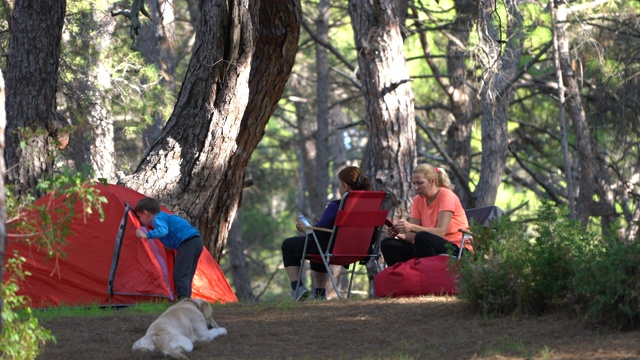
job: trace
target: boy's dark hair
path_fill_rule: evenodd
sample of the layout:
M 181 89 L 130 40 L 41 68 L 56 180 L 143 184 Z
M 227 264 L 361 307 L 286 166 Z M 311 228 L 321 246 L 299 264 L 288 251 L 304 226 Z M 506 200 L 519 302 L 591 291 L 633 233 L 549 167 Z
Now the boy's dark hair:
M 156 199 L 148 197 L 145 197 L 138 202 L 135 207 L 135 213 L 139 213 L 143 211 L 147 211 L 152 214 L 156 214 L 160 212 L 160 205 L 158 201 Z

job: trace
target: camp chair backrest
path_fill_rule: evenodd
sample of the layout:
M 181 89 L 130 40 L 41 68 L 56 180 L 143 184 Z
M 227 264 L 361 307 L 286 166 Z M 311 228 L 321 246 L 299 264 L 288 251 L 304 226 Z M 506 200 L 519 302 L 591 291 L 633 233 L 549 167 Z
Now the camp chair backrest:
M 486 228 L 490 226 L 491 222 L 495 219 L 502 216 L 506 213 L 497 206 L 486 206 L 488 207 L 483 207 L 465 210 L 466 214 L 468 220 L 470 224 L 473 223 L 479 224 Z
M 485 207 L 475 208 L 465 210 L 469 225 L 474 224 L 478 224 L 486 228 L 490 226 L 492 221 L 504 215 L 506 213 L 497 206 L 489 206 Z M 462 236 L 461 246 L 456 258 L 460 259 L 463 253 L 463 250 L 470 245 L 470 248 L 475 251 L 476 245 L 472 233 L 466 229 L 460 229 Z M 466 247 L 465 244 L 469 244 Z
M 386 195 L 385 191 L 351 191 L 344 197 L 337 215 L 334 228 L 332 255 L 330 263 L 333 264 L 346 265 L 361 260 L 369 255 L 373 238 L 377 228 L 383 225 L 388 212 L 387 210 L 380 210 Z
M 344 266 L 354 264 L 351 270 L 347 297 L 349 297 L 355 271 L 355 263 L 372 259 L 379 259 L 379 246 L 374 246 L 376 233 L 384 224 L 388 211 L 389 193 L 382 191 L 351 191 L 343 195 L 327 250 L 319 254 L 313 254 L 307 253 L 307 241 L 304 248 L 299 275 L 301 279 L 304 271 L 305 258 L 318 263 L 323 263 L 338 297 L 342 298 L 329 264 Z M 316 244 L 317 248 L 321 248 L 314 231 L 310 231 L 311 238 Z

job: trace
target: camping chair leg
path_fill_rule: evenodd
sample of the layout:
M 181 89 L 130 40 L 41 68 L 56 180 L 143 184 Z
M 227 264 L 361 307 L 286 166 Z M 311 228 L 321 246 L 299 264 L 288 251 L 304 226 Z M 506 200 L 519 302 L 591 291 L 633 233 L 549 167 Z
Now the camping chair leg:
M 327 264 L 328 272 L 328 274 L 330 278 L 332 284 L 334 288 L 339 299 L 342 299 L 342 294 L 341 296 L 340 292 L 330 268 L 329 268 Z M 324 257 L 323 258 L 324 260 Z
M 328 254 L 325 255 L 323 250 L 321 256 L 324 265 L 330 278 L 332 284 L 334 288 L 339 299 L 342 299 L 340 292 L 333 275 L 330 267 L 329 264 Z M 314 238 L 318 249 L 322 249 L 317 238 L 314 232 Z M 330 243 L 329 246 L 331 245 Z
M 340 292 L 333 275 L 331 269 L 329 265 L 329 255 L 327 254 L 325 255 L 324 251 L 320 250 L 321 254 L 320 253 L 324 265 L 330 278 L 332 284 L 334 288 L 339 299 L 342 299 Z M 320 245 L 319 241 L 316 236 L 315 233 L 312 232 L 316 245 L 318 249 L 323 249 Z M 331 244 L 327 245 L 331 247 Z M 305 244 L 305 249 L 306 247 L 306 242 Z M 306 252 L 303 253 L 306 254 Z
M 355 273 L 356 263 L 353 263 L 352 265 L 352 269 L 349 282 L 348 290 L 347 295 L 347 299 L 348 297 L 349 299 L 352 286 L 354 275 Z
M 298 290 L 300 286 L 301 281 L 303 277 L 305 262 L 306 264 L 307 244 L 307 240 L 309 239 L 305 239 L 304 247 L 303 248 L 303 252 L 300 265 L 300 269 L 298 279 L 296 286 L 294 290 L 294 294 L 298 294 Z

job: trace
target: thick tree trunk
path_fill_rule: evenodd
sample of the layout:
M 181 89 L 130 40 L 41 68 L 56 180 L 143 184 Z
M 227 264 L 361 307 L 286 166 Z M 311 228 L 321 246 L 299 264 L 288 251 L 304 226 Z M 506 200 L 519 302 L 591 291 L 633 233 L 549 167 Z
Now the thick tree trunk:
M 206 246 L 218 260 L 226 243 L 228 231 L 236 211 L 242 187 L 243 171 L 264 132 L 265 127 L 279 100 L 291 70 L 297 49 L 299 35 L 300 7 L 297 0 L 258 1 L 239 0 L 233 1 L 205 0 L 200 3 L 201 16 L 191 59 L 174 111 L 157 140 L 151 147 L 133 175 L 124 181 L 128 186 L 157 198 L 174 210 L 178 210 L 200 230 Z
M 393 207 L 397 216 L 405 217 L 409 215 L 411 204 L 411 173 L 416 164 L 416 129 L 414 113 L 414 99 L 410 84 L 410 79 L 405 63 L 402 38 L 397 16 L 391 0 L 349 0 L 349 7 L 354 33 L 360 71 L 359 76 L 365 98 L 366 110 L 366 121 L 370 136 L 368 140 L 367 151 L 362 167 L 369 175 L 375 189 L 390 190 L 394 195 Z
M 405 62 L 400 24 L 392 0 L 349 0 L 349 10 L 353 27 L 360 71 L 359 75 L 365 99 L 366 111 L 365 121 L 370 134 L 362 166 L 363 170 L 368 174 L 374 188 L 390 191 L 393 195 L 390 216 L 396 218 L 409 216 L 411 205 L 411 173 L 416 165 L 416 127 L 414 111 L 414 99 Z M 370 288 L 373 289 L 373 279 L 379 270 L 374 261 L 369 261 L 367 266 Z
M 8 182 L 15 185 L 15 194 L 21 197 L 35 188 L 36 183 L 51 171 L 53 154 L 56 147 L 62 146 L 58 140 L 60 129 L 68 123 L 56 113 L 56 91 L 61 37 L 66 6 L 66 0 L 55 0 L 39 1 L 17 0 L 10 21 L 9 53 L 7 57 L 6 83 L 7 97 L 6 105 L 7 131 L 6 163 L 8 167 L 7 176 Z
M 5 91 L 4 80 L 1 70 L 0 72 L 0 264 L 4 264 L 6 248 L 6 237 L 7 233 L 6 226 L 6 205 L 4 180 L 6 172 L 4 159 L 5 145 L 5 130 L 6 124 L 5 101 Z M 4 302 L 4 298 L 0 295 L 0 313 L 3 313 Z M 3 317 L 0 316 L 0 333 L 2 333 L 3 323 Z M 0 280 L 2 278 L 4 266 L 0 266 Z M 1 290 L 2 284 L 0 284 L 0 292 Z
M 519 0 L 511 0 L 504 2 L 507 6 L 507 27 L 506 36 L 507 42 L 503 51 L 500 41 L 500 32 L 495 27 L 492 18 L 494 11 L 493 5 L 486 3 L 483 8 L 484 18 L 482 36 L 483 43 L 485 47 L 485 69 L 481 94 L 482 104 L 482 157 L 479 181 L 473 195 L 473 200 L 469 205 L 473 207 L 491 206 L 495 204 L 498 188 L 502 180 L 506 161 L 508 141 L 508 131 L 507 127 L 509 106 L 515 89 L 512 85 L 519 66 L 523 34 L 522 30 L 522 17 L 518 10 Z

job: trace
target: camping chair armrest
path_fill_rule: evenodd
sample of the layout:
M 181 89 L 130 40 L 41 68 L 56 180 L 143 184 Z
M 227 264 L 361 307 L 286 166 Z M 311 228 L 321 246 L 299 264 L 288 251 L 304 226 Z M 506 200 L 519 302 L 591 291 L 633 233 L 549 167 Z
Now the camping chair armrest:
M 461 228 L 457 230 L 462 233 L 463 233 L 463 235 L 473 236 L 473 234 L 470 230 Z
M 333 233 L 333 229 L 321 228 L 322 227 L 309 226 L 303 225 L 300 227 L 306 230 L 313 230 L 322 231 L 326 232 Z

